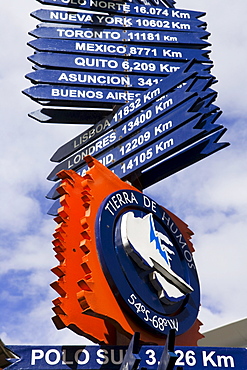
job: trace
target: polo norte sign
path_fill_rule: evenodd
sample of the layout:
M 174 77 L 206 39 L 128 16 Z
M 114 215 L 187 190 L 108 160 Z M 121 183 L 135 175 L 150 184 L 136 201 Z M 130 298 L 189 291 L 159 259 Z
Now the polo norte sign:
M 176 333 L 176 343 L 182 345 L 195 345 L 200 337 L 198 315 L 200 303 L 200 290 L 190 237 L 192 232 L 179 218 L 142 193 L 144 189 L 229 145 L 219 142 L 226 129 L 216 122 L 222 112 L 215 102 L 218 94 L 212 88 L 216 81 L 210 72 L 212 67 L 206 23 L 199 19 L 206 13 L 174 8 L 174 1 L 152 1 L 145 6 L 142 1 L 128 2 L 85 0 L 39 0 L 41 4 L 61 6 L 68 9 L 39 9 L 30 15 L 43 22 L 29 34 L 36 38 L 28 43 L 36 52 L 28 58 L 34 65 L 34 71 L 25 76 L 35 85 L 23 91 L 30 98 L 47 107 L 29 115 L 40 122 L 90 124 L 89 128 L 56 150 L 51 160 L 58 163 L 48 176 L 55 184 L 47 196 L 54 202 L 48 213 L 54 215 L 57 223 L 53 243 L 59 264 L 52 269 L 58 279 L 51 285 L 60 296 L 54 300 L 54 323 L 58 329 L 66 327 L 98 343 L 119 344 L 118 332 L 126 338 L 133 337 L 121 368 L 137 369 L 141 360 L 136 347 L 136 333 L 140 332 L 140 340 L 144 343 L 166 344 L 157 370 L 172 369 L 177 359 L 171 340 L 172 333 Z M 78 364 L 82 361 L 77 352 Z
M 76 53 L 81 54 L 87 54 L 112 55 L 118 57 L 138 58 L 138 57 L 142 58 L 151 57 L 155 59 L 168 60 L 183 60 L 187 61 L 195 58 L 198 62 L 210 62 L 207 55 L 209 52 L 198 49 L 192 50 L 184 48 L 179 49 L 177 48 L 152 47 L 142 46 L 135 46 L 102 42 L 103 43 L 95 42 L 84 42 L 73 40 L 61 40 L 45 38 L 41 38 L 29 42 L 28 45 L 39 51 L 56 52 Z M 80 65 L 78 60 L 76 61 L 77 65 Z

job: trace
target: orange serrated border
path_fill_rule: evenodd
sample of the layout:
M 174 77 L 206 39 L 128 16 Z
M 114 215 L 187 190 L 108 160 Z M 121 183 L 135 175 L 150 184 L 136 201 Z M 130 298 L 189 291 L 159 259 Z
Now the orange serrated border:
M 55 220 L 58 224 L 54 234 L 55 239 L 53 243 L 57 258 L 60 263 L 51 270 L 58 276 L 58 280 L 50 285 L 59 293 L 60 297 L 54 300 L 54 311 L 56 315 L 53 320 L 58 329 L 67 327 L 95 342 L 114 345 L 119 344 L 127 344 L 134 332 L 140 332 L 140 339 L 143 343 L 164 344 L 167 337 L 157 337 L 138 326 L 127 314 L 123 312 L 109 286 L 101 267 L 97 252 L 94 227 L 97 213 L 100 206 L 104 199 L 113 192 L 124 189 L 139 191 L 121 180 L 99 162 L 90 156 L 85 157 L 89 167 L 86 175 L 82 177 L 73 171 L 61 171 L 58 175 L 62 182 L 59 188 L 61 207 Z M 191 329 L 184 334 L 177 337 L 176 343 L 180 345 L 195 345 L 202 336 L 198 331 L 201 323 L 197 320 Z M 192 252 L 194 251 L 190 238 L 193 233 L 189 230 L 187 225 L 174 215 L 167 211 L 179 226 Z

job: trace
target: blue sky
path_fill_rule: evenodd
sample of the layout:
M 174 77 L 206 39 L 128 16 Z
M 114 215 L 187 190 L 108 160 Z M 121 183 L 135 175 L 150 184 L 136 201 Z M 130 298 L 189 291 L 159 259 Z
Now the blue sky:
M 83 127 L 64 125 L 43 125 L 27 117 L 28 113 L 37 110 L 40 106 L 23 95 L 21 91 L 31 85 L 23 76 L 31 71 L 31 64 L 26 58 L 34 52 L 25 44 L 32 39 L 27 32 L 35 28 L 37 22 L 29 16 L 29 13 L 42 7 L 36 0 L 12 1 L 2 3 L 0 16 L 1 44 L 0 78 L 1 90 L 0 108 L 1 112 L 0 138 L 1 144 L 1 195 L 0 242 L 1 254 L 0 287 L 1 311 L 0 338 L 7 344 L 84 344 L 89 342 L 66 329 L 58 332 L 51 320 L 53 314 L 51 301 L 58 295 L 48 285 L 56 278 L 49 270 L 57 264 L 51 243 L 55 222 L 45 214 L 51 203 L 43 197 L 52 185 L 45 178 L 54 167 L 49 159 L 56 149 L 82 131 Z M 202 305 L 199 317 L 204 324 L 202 332 L 245 318 L 247 301 L 245 288 L 247 277 L 246 261 L 247 255 L 245 232 L 247 225 L 247 152 L 246 148 L 247 132 L 247 104 L 246 51 L 247 37 L 246 22 L 247 3 L 239 0 L 234 2 L 218 0 L 177 0 L 176 8 L 206 11 L 207 15 L 204 19 L 208 24 L 208 31 L 212 34 L 209 40 L 212 44 L 211 58 L 214 62 L 213 73 L 219 81 L 215 87 L 219 94 L 216 104 L 221 107 L 224 113 L 219 120 L 228 130 L 222 140 L 231 142 L 231 146 L 216 154 L 147 189 L 146 193 L 159 203 L 172 211 L 185 221 L 194 232 L 195 259 L 201 283 L 202 297 Z

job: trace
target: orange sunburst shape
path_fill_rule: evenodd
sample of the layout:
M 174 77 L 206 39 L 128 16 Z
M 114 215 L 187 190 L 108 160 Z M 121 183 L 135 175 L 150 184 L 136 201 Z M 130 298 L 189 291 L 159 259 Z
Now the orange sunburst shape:
M 121 344 L 128 344 L 129 340 L 135 332 L 140 332 L 140 338 L 141 342 L 161 345 L 165 344 L 166 336 L 162 337 L 157 336 L 145 330 L 140 326 L 126 313 L 120 307 L 112 291 L 102 270 L 97 251 L 94 227 L 98 210 L 104 199 L 112 193 L 123 189 L 140 191 L 120 179 L 99 162 L 90 156 L 84 157 L 88 164 L 89 169 L 84 177 L 71 170 L 61 171 L 58 175 L 62 181 L 58 189 L 61 206 L 58 211 L 58 216 L 54 219 L 58 225 L 55 230 L 53 244 L 59 264 L 51 270 L 57 275 L 58 280 L 51 284 L 60 296 L 53 301 L 54 305 L 53 310 L 56 315 L 53 320 L 58 329 L 66 327 L 94 342 L 112 345 Z M 195 346 L 202 336 L 199 332 L 200 323 L 198 319 L 190 329 L 190 330 L 176 338 L 176 344 Z M 167 211 L 179 227 L 192 253 L 194 249 L 190 240 L 193 233 L 189 230 L 187 225 L 171 213 Z

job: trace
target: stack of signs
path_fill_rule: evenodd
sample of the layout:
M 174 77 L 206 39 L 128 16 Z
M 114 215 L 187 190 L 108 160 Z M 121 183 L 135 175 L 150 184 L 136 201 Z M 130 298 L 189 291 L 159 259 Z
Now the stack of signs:
M 72 107 L 97 107 L 101 109 L 111 109 L 117 104 L 123 104 L 134 100 L 139 97 L 142 91 L 148 88 L 173 72 L 179 70 L 184 63 L 194 58 L 196 62 L 195 68 L 201 69 L 200 64 L 205 63 L 209 72 L 212 64 L 208 56 L 209 51 L 203 49 L 210 44 L 205 40 L 210 34 L 205 31 L 206 23 L 197 19 L 205 14 L 201 12 L 176 10 L 172 8 L 174 1 L 166 1 L 169 5 L 158 2 L 158 6 L 142 5 L 142 3 L 78 0 L 38 0 L 42 3 L 77 8 L 79 11 L 69 11 L 40 9 L 32 13 L 32 16 L 44 22 L 29 34 L 37 38 L 28 44 L 36 50 L 35 54 L 28 59 L 35 64 L 35 71 L 25 76 L 36 85 L 23 92 L 42 105 Z M 30 115 L 36 119 L 51 122 L 60 122 L 59 109 L 50 110 L 44 114 L 41 110 Z M 62 118 L 63 122 L 69 123 L 72 117 L 73 122 L 84 123 L 97 123 L 97 119 L 93 122 L 87 115 L 84 119 L 81 111 L 69 109 L 66 116 L 68 121 Z M 102 115 L 108 114 L 103 110 Z
M 40 9 L 32 13 L 34 17 L 44 22 L 29 34 L 37 38 L 28 43 L 37 51 L 28 59 L 34 63 L 34 71 L 25 76 L 36 84 L 23 92 L 42 105 L 51 106 L 32 113 L 31 117 L 43 122 L 92 124 L 94 125 L 57 150 L 51 160 L 59 163 L 49 175 L 48 180 L 58 181 L 57 173 L 61 170 L 73 169 L 82 175 L 87 168 L 84 158 L 85 154 L 95 157 L 122 179 L 127 180 L 141 190 L 225 147 L 228 143 L 217 143 L 226 130 L 222 126 L 215 123 L 222 111 L 214 104 L 217 94 L 211 87 L 217 81 L 210 73 L 212 63 L 209 57 L 206 23 L 198 19 L 206 13 L 193 11 L 175 9 L 173 0 L 144 5 L 141 1 L 127 2 L 88 0 L 37 0 L 42 3 L 76 8 L 76 11 Z M 47 197 L 53 199 L 59 198 L 54 185 Z M 57 202 L 50 211 L 52 215 L 56 214 Z

